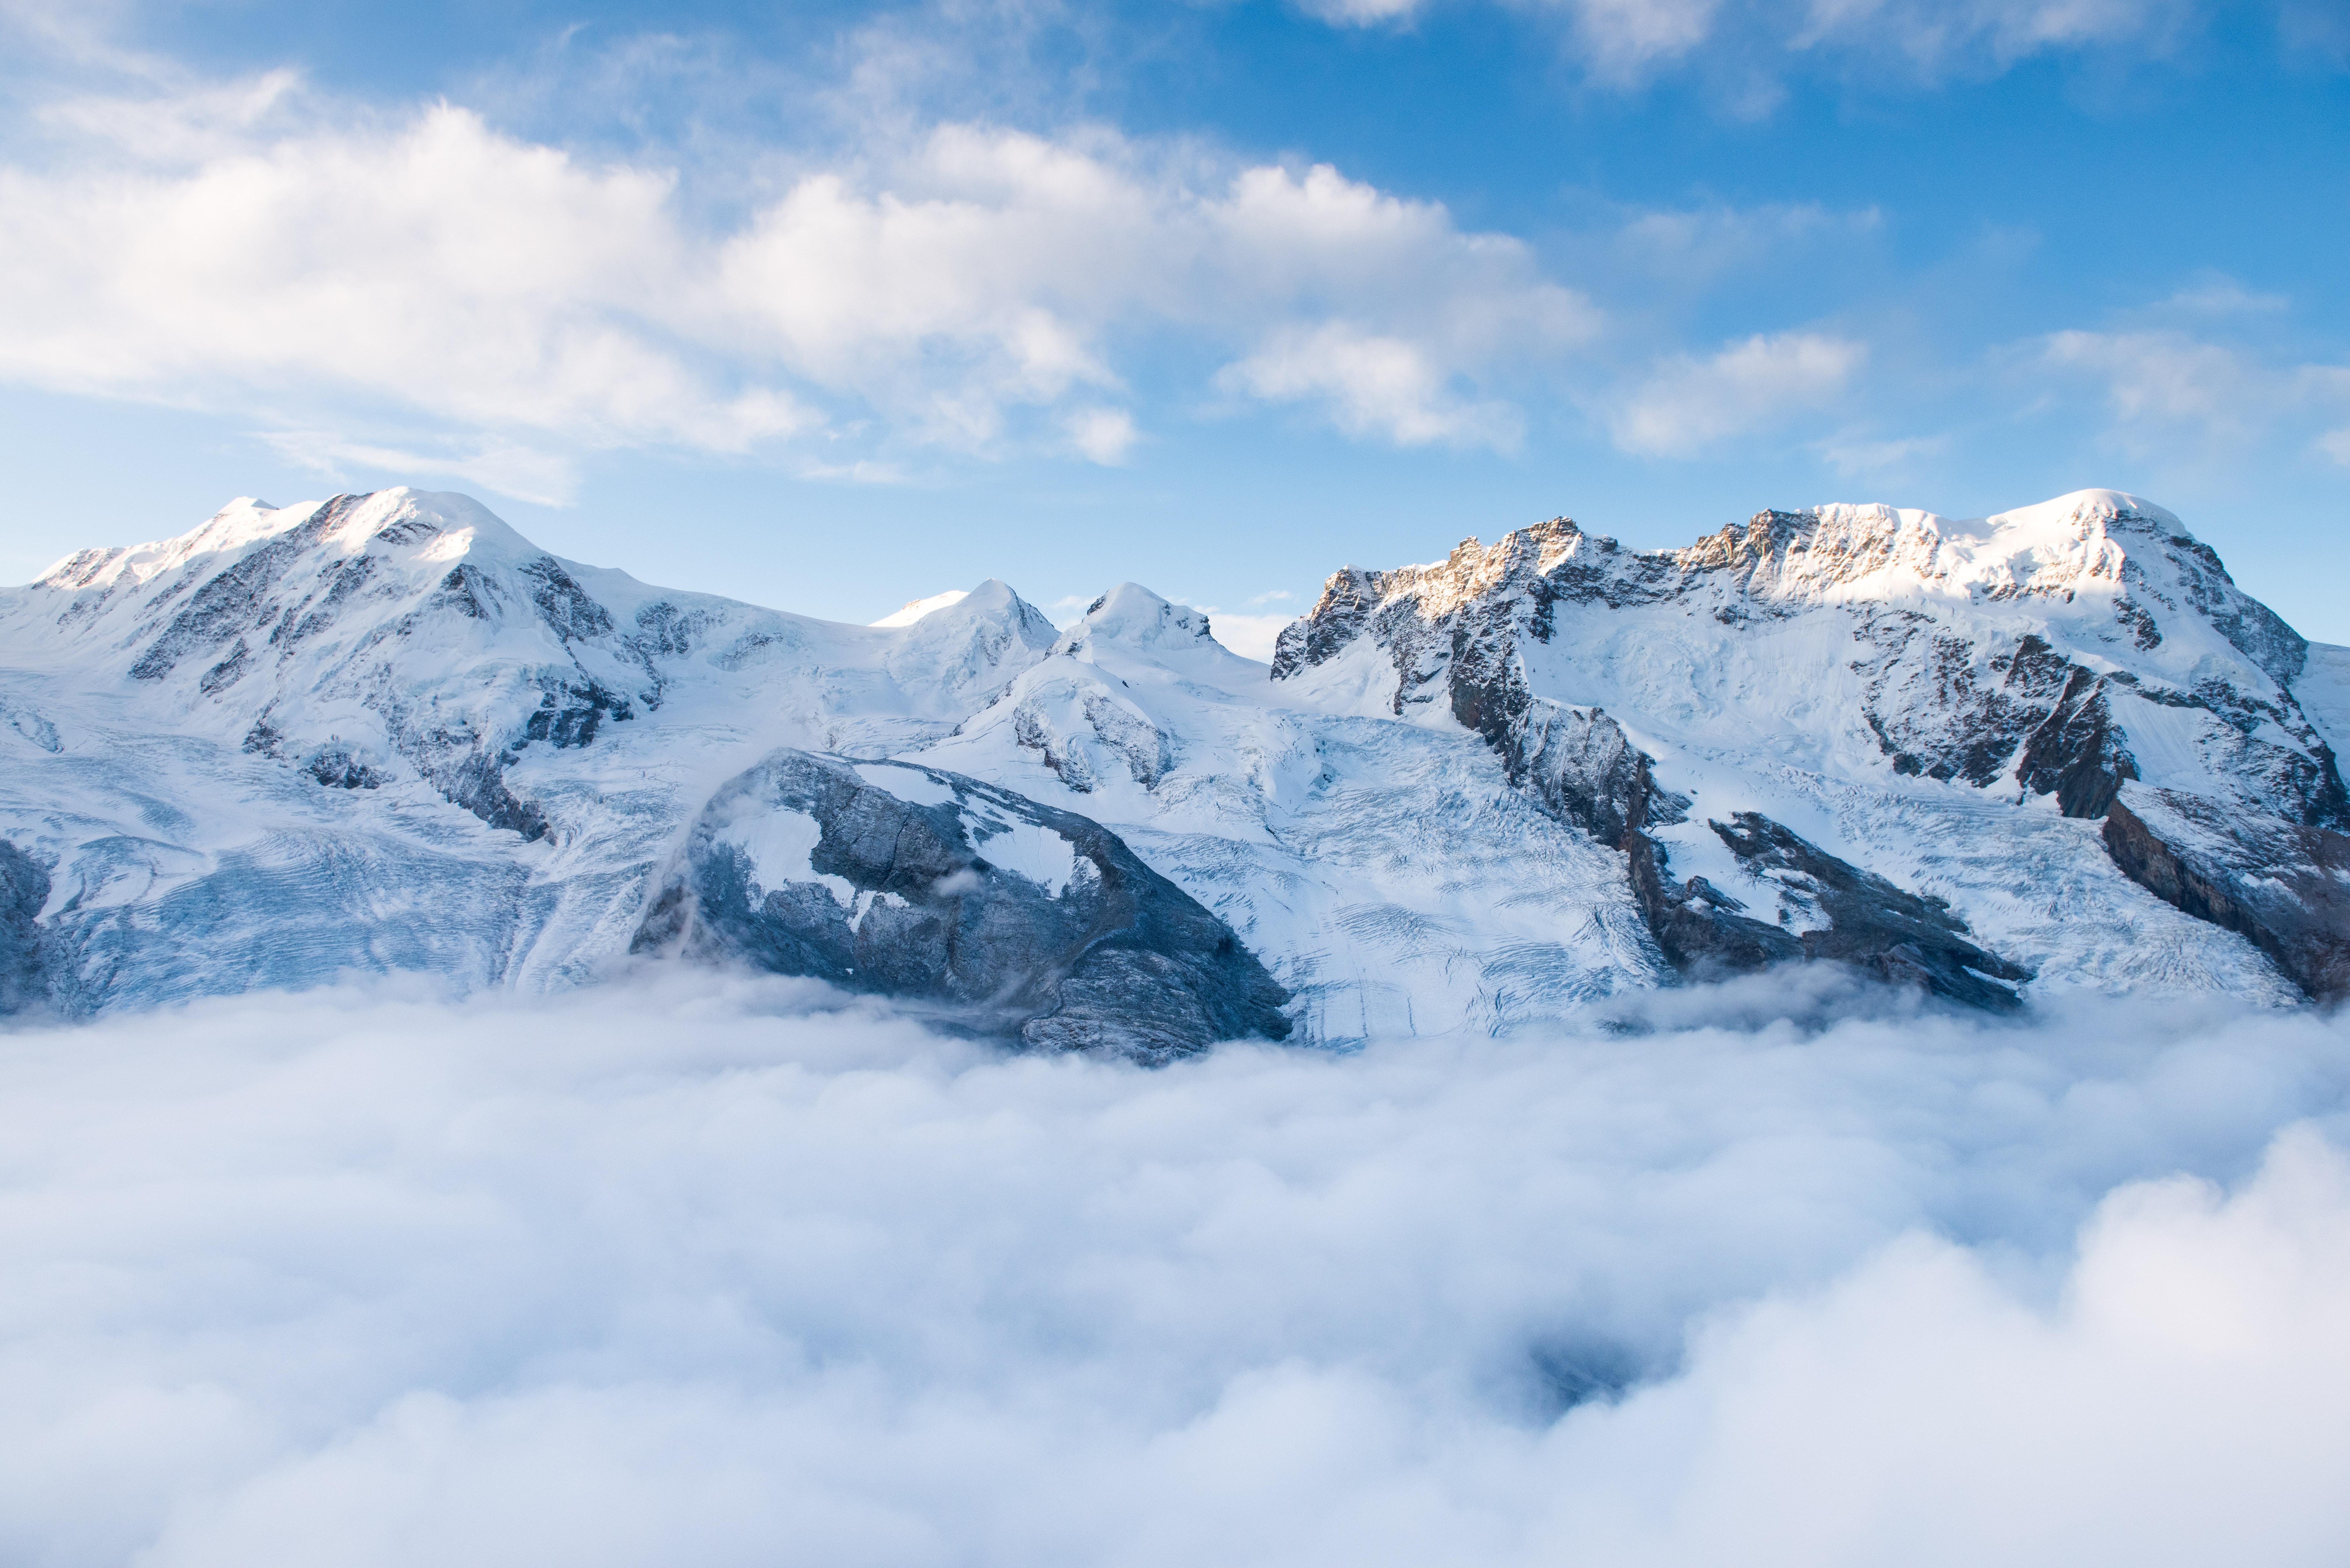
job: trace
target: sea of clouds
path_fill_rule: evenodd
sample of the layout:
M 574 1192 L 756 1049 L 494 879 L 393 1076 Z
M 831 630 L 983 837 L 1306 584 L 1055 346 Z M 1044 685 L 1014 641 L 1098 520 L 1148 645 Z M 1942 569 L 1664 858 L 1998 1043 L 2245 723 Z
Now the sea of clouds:
M 2339 1564 L 2350 1547 L 2350 1020 L 2208 1006 L 2055 1002 L 2020 1025 L 1927 1013 L 1824 973 L 1653 996 L 1540 1037 L 1392 1042 L 1351 1055 L 1241 1044 L 1163 1070 L 1003 1053 L 800 982 L 671 978 L 540 1002 L 447 1000 L 381 988 L 258 997 L 0 1039 L 0 1560 L 31 1568 L 331 1565 L 1133 1564 Z

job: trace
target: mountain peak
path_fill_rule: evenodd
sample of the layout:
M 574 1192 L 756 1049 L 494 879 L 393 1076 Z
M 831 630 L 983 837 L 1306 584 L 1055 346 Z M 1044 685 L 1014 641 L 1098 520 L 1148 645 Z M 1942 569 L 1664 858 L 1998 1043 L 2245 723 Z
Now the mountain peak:
M 278 541 L 304 530 L 301 545 L 351 556 L 368 548 L 370 539 L 390 545 L 433 541 L 421 554 L 437 561 L 484 553 L 502 561 L 518 562 L 546 554 L 473 498 L 462 493 L 424 492 L 403 486 L 369 493 L 348 493 L 278 508 L 254 497 L 237 497 L 186 534 L 130 546 L 104 546 L 80 550 L 57 562 L 31 586 L 69 592 L 135 588 L 185 567 L 203 572 L 219 558 Z
M 1063 635 L 1056 651 L 1072 652 L 1090 642 L 1103 640 L 1138 648 L 1191 647 L 1211 639 L 1210 617 L 1190 607 L 1174 604 L 1142 585 L 1123 581 L 1095 599 L 1079 623 Z
M 487 984 L 588 973 L 628 933 L 710 780 L 779 747 L 871 762 L 917 753 L 965 777 L 884 789 L 910 808 L 979 781 L 1079 810 L 1219 915 L 1296 992 L 1309 1037 L 1504 1025 L 1628 984 L 1808 955 L 1857 963 L 1974 1005 L 2012 1006 L 2022 984 L 2283 985 L 2330 995 L 2350 981 L 2330 878 L 2350 862 L 2350 794 L 2306 701 L 2326 702 L 2330 676 L 2168 514 L 2123 492 L 2088 491 L 1975 521 L 1875 504 L 1762 511 L 1679 550 L 1634 552 L 1559 516 L 1388 572 L 1347 568 L 1284 638 L 1273 679 L 1213 639 L 1208 613 L 1120 582 L 1063 636 L 999 580 L 932 599 L 903 625 L 843 626 L 656 586 L 546 555 L 467 497 L 403 489 L 284 508 L 243 496 L 178 538 L 75 556 L 41 586 L 0 593 L 0 662 L 28 677 L 0 694 L 16 829 L 57 888 L 58 940 L 105 955 L 125 997 L 213 977 L 223 909 L 255 910 L 256 953 L 463 967 Z M 231 810 L 158 815 L 155 740 Z M 860 941 L 871 908 L 841 904 L 840 872 L 803 846 L 814 909 Z M 978 832 L 991 866 L 1059 865 L 1065 852 L 1007 821 Z

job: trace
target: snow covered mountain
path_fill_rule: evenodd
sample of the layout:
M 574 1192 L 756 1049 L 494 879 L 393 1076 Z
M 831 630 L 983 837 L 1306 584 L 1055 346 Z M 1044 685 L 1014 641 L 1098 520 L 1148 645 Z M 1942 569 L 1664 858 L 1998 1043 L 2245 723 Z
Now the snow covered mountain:
M 425 971 L 461 987 L 560 987 L 663 954 L 760 964 L 930 1000 L 1040 1040 L 1163 1054 L 1237 1031 L 1336 1044 L 1380 1033 L 1510 1029 L 1618 991 L 1805 956 L 1840 960 L 1982 1007 L 2055 988 L 2229 990 L 2284 1002 L 2350 990 L 2350 804 L 2332 747 L 2350 722 L 2350 650 L 2313 647 L 2244 593 L 2174 516 L 2131 496 L 2092 491 L 1971 524 L 1873 506 L 1765 514 L 1676 552 L 1634 553 L 1556 519 L 1419 567 L 1337 573 L 1265 667 L 1227 652 L 1201 615 L 1122 584 L 1064 634 L 995 581 L 857 628 L 658 588 L 540 552 L 467 497 L 399 490 L 282 509 L 242 500 L 175 540 L 77 555 L 0 603 L 0 1002 L 84 1012 L 359 971 Z

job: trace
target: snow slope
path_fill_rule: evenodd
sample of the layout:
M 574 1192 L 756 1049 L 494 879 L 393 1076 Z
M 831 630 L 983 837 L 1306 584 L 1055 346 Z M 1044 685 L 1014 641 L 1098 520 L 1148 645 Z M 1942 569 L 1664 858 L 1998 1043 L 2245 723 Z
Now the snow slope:
M 0 830 L 50 868 L 44 922 L 70 951 L 69 1005 L 138 1005 L 257 983 L 314 983 L 346 971 L 426 970 L 462 986 L 567 984 L 599 972 L 628 945 L 648 877 L 712 790 L 759 755 L 785 744 L 878 756 L 944 732 L 1052 640 L 1051 625 L 999 582 L 899 629 L 843 627 L 706 596 L 673 593 L 546 555 L 465 496 L 393 491 L 282 509 L 241 500 L 178 540 L 71 556 L 29 587 L 0 595 L 0 707 L 11 763 L 0 775 Z
M 2322 884 L 2346 813 L 2331 741 L 2350 732 L 2350 650 L 2309 645 L 2241 590 L 2174 516 L 2131 496 L 2092 491 L 1972 523 L 1875 506 L 1764 514 L 1677 552 L 1632 553 L 1560 519 L 1393 572 L 1342 570 L 1264 666 L 1227 651 L 1204 616 L 1126 583 L 1062 635 L 1001 582 L 919 601 L 874 627 L 847 627 L 668 589 L 546 555 L 467 497 L 399 490 L 279 509 L 242 499 L 176 539 L 76 555 L 0 603 L 0 832 L 49 883 L 28 941 L 47 954 L 55 1003 L 83 1012 L 358 971 L 421 971 L 459 988 L 568 986 L 619 962 L 712 794 L 778 748 L 911 761 L 1093 820 L 1226 923 L 1291 993 L 1297 1038 L 1334 1044 L 1393 1033 L 1505 1030 L 1690 970 L 1691 931 L 1774 955 L 1851 940 L 1855 909 L 1887 925 L 1892 973 L 1919 956 L 1963 988 L 2231 991 L 2288 1002 L 2302 993 L 2257 924 L 2201 917 L 2116 862 L 2113 823 L 2186 820 L 2166 799 L 2290 826 L 2230 842 L 2295 844 Z M 775 823 L 745 828 L 761 877 L 820 879 L 805 844 Z M 1044 838 L 1000 845 L 1005 870 L 1049 888 L 1065 870 Z M 1757 857 L 1761 821 L 1802 850 Z
M 921 759 L 1095 818 L 1230 924 L 1298 998 L 1305 1037 L 1336 1043 L 1382 1034 L 1498 1029 L 1557 1013 L 1622 987 L 1658 984 L 1667 973 L 1639 919 L 1617 854 L 1547 815 L 1509 784 L 1498 761 L 1469 737 L 1288 703 L 1265 666 L 1233 656 L 1212 639 L 1206 618 L 1129 583 L 1112 589 L 1050 651 L 957 732 L 920 751 Z
M 2323 736 L 2292 695 L 2307 645 L 2229 580 L 2215 557 L 2165 511 L 2116 492 L 2085 492 L 1988 519 L 1962 523 L 1873 506 L 1765 514 L 1679 551 L 1636 555 L 1558 520 L 1423 567 L 1335 576 L 1315 612 L 1285 633 L 1276 671 L 1312 700 L 1441 729 L 1478 723 L 1529 767 L 1540 726 L 1598 711 L 1650 760 L 1656 785 L 1692 808 L 1651 830 L 1677 876 L 1700 875 L 1797 930 L 1811 915 L 1804 889 L 1742 866 L 1709 824 L 1756 811 L 1903 887 L 1947 899 L 1981 939 L 2052 985 L 2208 987 L 2281 994 L 2281 981 L 2246 941 L 2230 941 L 2126 879 L 2109 859 L 2095 822 L 2126 778 L 2303 822 L 2341 826 L 2341 781 Z

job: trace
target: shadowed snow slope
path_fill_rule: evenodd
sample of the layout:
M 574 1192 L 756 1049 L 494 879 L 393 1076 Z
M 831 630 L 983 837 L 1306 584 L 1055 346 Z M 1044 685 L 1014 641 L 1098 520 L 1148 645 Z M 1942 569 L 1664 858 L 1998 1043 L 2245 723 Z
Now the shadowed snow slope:
M 657 587 L 543 553 L 466 497 L 400 490 L 280 509 L 241 500 L 179 539 L 74 556 L 0 605 L 0 835 L 15 854 L 5 993 L 80 1012 L 363 971 L 429 971 L 463 988 L 566 986 L 607 971 L 690 870 L 689 837 L 726 783 L 779 751 L 910 760 L 1097 826 L 1224 924 L 1286 991 L 1295 1039 L 1326 1042 L 1523 1026 L 1621 991 L 1805 957 L 1833 959 L 1980 1007 L 2069 990 L 2235 992 L 2282 1002 L 2345 984 L 2350 809 L 2329 740 L 2350 722 L 2350 651 L 2312 647 L 2241 590 L 2174 516 L 2131 496 L 2089 491 L 1974 524 L 1871 506 L 1763 514 L 1678 552 L 1630 553 L 1558 519 L 1420 567 L 1338 573 L 1264 667 L 1222 649 L 1203 615 L 1122 584 L 1064 635 L 998 581 L 920 601 L 877 628 L 845 627 Z M 740 839 L 797 867 L 791 908 L 829 909 L 828 847 L 772 825 Z

